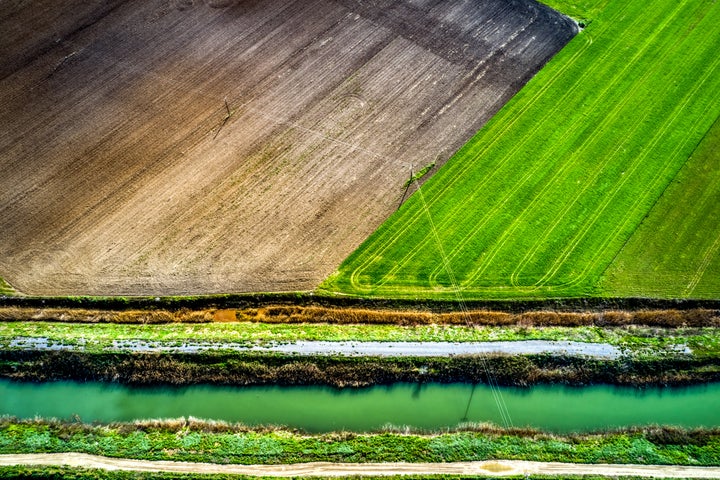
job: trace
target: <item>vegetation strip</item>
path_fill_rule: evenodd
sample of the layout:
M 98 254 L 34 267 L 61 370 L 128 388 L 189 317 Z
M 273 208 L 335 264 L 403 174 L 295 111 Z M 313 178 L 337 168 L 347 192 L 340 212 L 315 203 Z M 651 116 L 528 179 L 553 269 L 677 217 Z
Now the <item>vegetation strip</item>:
M 15 292 L 11 285 L 9 285 L 6 281 L 1 278 L 0 279 L 0 296 L 9 295 L 11 295 L 15 293 Z
M 546 311 L 560 313 L 572 313 L 614 311 L 636 312 L 667 311 L 720 310 L 720 299 L 664 299 L 644 297 L 568 297 L 562 298 L 493 300 L 483 299 L 464 299 L 462 306 L 457 300 L 449 299 L 418 298 L 410 299 L 395 298 L 340 296 L 305 291 L 299 292 L 228 294 L 162 297 L 158 296 L 66 296 L 62 297 L 14 295 L 0 295 L 0 308 L 58 309 L 112 311 L 143 310 L 167 310 L 175 312 L 186 310 L 230 309 L 243 310 L 273 307 L 291 307 L 385 311 L 424 311 L 440 313 L 451 313 L 465 309 L 516 314 L 538 311 Z
M 720 309 L 711 308 L 618 310 L 612 309 L 569 311 L 551 309 L 526 311 L 517 313 L 481 309 L 466 311 L 439 311 L 425 307 L 401 309 L 366 308 L 335 308 L 323 306 L 298 304 L 294 305 L 270 305 L 252 308 L 201 309 L 193 310 L 182 308 L 173 310 L 160 308 L 128 309 L 98 309 L 43 307 L 0 307 L 0 321 L 30 321 L 90 323 L 150 324 L 230 322 L 242 321 L 275 324 L 318 323 L 340 325 L 352 324 L 441 325 L 506 326 L 512 325 L 533 326 L 615 326 L 638 325 L 660 327 L 701 327 L 720 326 Z
M 77 480 L 164 480 L 192 479 L 223 480 L 229 479 L 240 480 L 258 478 L 240 475 L 228 474 L 206 474 L 196 473 L 190 474 L 136 471 L 122 471 L 85 468 L 77 468 L 58 466 L 0 466 L 0 477 L 9 480 L 44 479 L 66 479 L 71 478 Z M 375 477 L 371 476 L 352 476 L 343 477 L 350 479 L 361 478 L 368 480 L 467 480 L 468 476 L 442 475 L 397 475 L 389 474 Z M 533 478 L 539 480 L 599 480 L 607 478 L 599 475 L 548 475 L 534 475 Z M 643 477 L 637 477 L 617 476 L 616 480 L 636 480 Z M 512 475 L 504 478 L 526 479 L 524 475 Z M 302 477 L 320 479 L 329 477 Z M 471 478 L 482 478 L 477 475 Z M 279 477 L 263 477 L 267 478 L 281 478 Z
M 623 354 L 644 357 L 662 357 L 680 354 L 691 354 L 698 357 L 720 356 L 720 329 L 716 327 L 687 327 L 665 328 L 637 326 L 611 327 L 590 326 L 568 327 L 541 327 L 523 324 L 494 327 L 438 324 L 408 326 L 376 324 L 271 323 L 245 322 L 213 323 L 120 324 L 106 323 L 93 324 L 38 321 L 0 321 L 0 349 L 10 350 L 33 349 L 95 352 L 153 350 L 164 351 L 194 351 L 225 350 L 246 351 L 281 344 L 309 342 L 326 342 L 331 347 L 343 343 L 421 343 L 426 344 L 489 343 L 490 349 L 508 341 L 510 345 L 531 345 L 526 342 L 576 342 L 584 344 L 604 344 L 620 350 Z
M 138 386 L 211 384 L 218 385 L 324 385 L 343 388 L 400 383 L 489 383 L 488 371 L 498 385 L 525 386 L 540 384 L 563 384 L 579 386 L 598 383 L 636 386 L 655 385 L 686 385 L 720 381 L 720 360 L 716 357 L 699 357 L 677 356 L 607 360 L 573 356 L 531 355 L 506 355 L 435 357 L 354 357 L 332 356 L 292 356 L 276 354 L 198 353 L 192 354 L 48 352 L 13 350 L 0 352 L 0 377 L 18 381 L 48 381 L 61 380 L 114 382 Z
M 270 466 L 266 465 L 251 465 L 247 466 L 136 460 L 111 458 L 75 453 L 55 454 L 0 455 L 0 465 L 59 465 L 75 467 L 103 468 L 110 470 L 136 470 L 156 472 L 218 474 L 230 474 L 265 477 L 331 477 L 401 475 L 463 475 L 492 477 L 496 476 L 529 475 L 585 475 L 590 474 L 608 477 L 627 476 L 661 478 L 691 478 L 695 479 L 716 478 L 720 475 L 720 468 L 713 467 L 624 465 L 587 465 L 498 460 L 487 462 L 460 462 L 436 464 L 420 463 L 373 463 L 363 464 L 341 463 L 314 463 Z
M 108 457 L 171 461 L 256 465 L 265 464 L 275 465 L 315 462 L 367 463 L 388 462 L 428 463 L 503 460 L 521 460 L 542 462 L 709 466 L 720 466 L 720 432 L 716 430 L 664 428 L 660 427 L 581 435 L 550 435 L 531 430 L 506 430 L 481 425 L 469 430 L 424 435 L 401 433 L 355 434 L 344 432 L 319 435 L 306 435 L 278 429 L 251 429 L 239 425 L 190 419 L 136 422 L 127 424 L 97 425 L 40 420 L 21 421 L 0 417 L 0 454 L 55 453 L 77 452 Z

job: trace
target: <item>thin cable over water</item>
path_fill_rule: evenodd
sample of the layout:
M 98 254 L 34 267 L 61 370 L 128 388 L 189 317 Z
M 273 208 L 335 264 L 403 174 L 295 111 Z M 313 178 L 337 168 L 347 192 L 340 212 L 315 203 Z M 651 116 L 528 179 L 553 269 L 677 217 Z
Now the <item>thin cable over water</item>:
M 460 307 L 463 319 L 468 327 L 472 327 L 472 324 L 467 306 L 463 297 L 461 290 L 444 249 L 427 204 L 418 179 L 413 179 L 413 172 L 411 166 L 411 178 L 416 184 L 416 189 L 417 193 L 429 222 L 431 230 L 439 251 L 443 265 L 451 283 L 455 297 Z M 496 379 L 493 374 L 483 353 L 479 357 L 484 371 L 488 379 L 488 383 L 491 389 L 492 395 L 500 414 L 503 424 L 507 428 L 512 427 L 512 420 Z

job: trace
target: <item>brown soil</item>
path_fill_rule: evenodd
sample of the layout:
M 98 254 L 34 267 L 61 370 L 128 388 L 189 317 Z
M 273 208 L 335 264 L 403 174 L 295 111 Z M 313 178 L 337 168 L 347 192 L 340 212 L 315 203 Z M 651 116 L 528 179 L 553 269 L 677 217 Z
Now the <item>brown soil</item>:
M 4 2 L 0 18 L 0 110 L 0 275 L 21 292 L 42 295 L 96 294 L 111 295 L 140 294 L 164 295 L 223 292 L 300 290 L 314 288 L 398 206 L 411 165 L 442 164 L 576 32 L 575 24 L 533 1 L 482 0 L 478 2 L 423 0 L 361 2 L 357 0 L 233 1 L 169 0 L 86 2 Z
M 720 478 L 720 467 L 702 467 L 663 465 L 577 464 L 550 462 L 536 462 L 504 460 L 480 462 L 428 463 L 312 463 L 285 465 L 229 465 L 164 461 L 147 461 L 104 457 L 77 453 L 57 453 L 53 454 L 32 454 L 0 455 L 0 465 L 62 465 L 75 467 L 138 471 L 204 474 L 230 474 L 254 476 L 295 477 L 311 476 L 316 477 L 415 475 L 525 476 L 536 475 L 588 475 L 612 477 L 627 476 L 661 478 Z

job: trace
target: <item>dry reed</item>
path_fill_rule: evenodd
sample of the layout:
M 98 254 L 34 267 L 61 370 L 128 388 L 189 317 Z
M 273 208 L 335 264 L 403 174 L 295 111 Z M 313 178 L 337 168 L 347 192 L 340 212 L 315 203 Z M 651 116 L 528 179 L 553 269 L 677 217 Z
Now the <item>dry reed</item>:
M 505 312 L 482 310 L 440 313 L 414 310 L 392 310 L 361 308 L 338 308 L 314 306 L 268 306 L 260 308 L 232 309 L 176 310 L 105 310 L 11 307 L 0 307 L 0 321 L 37 321 L 83 323 L 153 324 L 176 323 L 200 323 L 241 321 L 276 324 L 318 323 L 335 324 L 379 324 L 412 326 L 433 324 L 487 326 L 562 326 L 566 327 L 587 326 L 622 326 L 633 325 L 671 328 L 678 327 L 720 327 L 720 311 L 711 309 L 671 310 L 656 310 L 581 312 L 562 312 L 543 310 L 515 314 Z

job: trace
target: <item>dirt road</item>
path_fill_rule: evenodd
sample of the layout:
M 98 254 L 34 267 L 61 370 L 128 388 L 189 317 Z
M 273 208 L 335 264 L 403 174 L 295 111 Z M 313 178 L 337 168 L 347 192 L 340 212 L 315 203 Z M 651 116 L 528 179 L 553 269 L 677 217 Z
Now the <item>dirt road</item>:
M 651 465 L 589 464 L 548 463 L 504 460 L 479 462 L 432 463 L 370 463 L 366 464 L 346 463 L 314 463 L 283 465 L 233 465 L 160 461 L 150 461 L 110 458 L 78 453 L 58 453 L 54 454 L 34 454 L 0 455 L 0 465 L 62 465 L 76 467 L 154 472 L 221 474 L 238 474 L 242 475 L 287 477 L 304 476 L 323 476 L 330 477 L 349 476 L 424 475 L 437 474 L 499 476 L 522 475 L 598 475 L 611 477 L 624 476 L 663 478 L 695 478 L 699 479 L 720 478 L 720 467 L 657 466 Z

